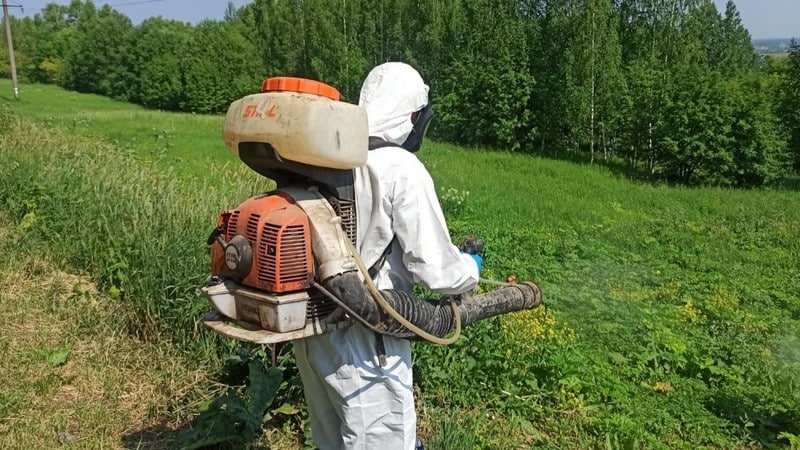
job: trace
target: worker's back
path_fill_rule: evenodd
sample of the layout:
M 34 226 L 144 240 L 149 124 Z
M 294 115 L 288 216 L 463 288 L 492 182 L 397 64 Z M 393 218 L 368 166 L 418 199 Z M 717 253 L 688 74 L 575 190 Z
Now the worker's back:
M 379 289 L 395 289 L 410 292 L 415 282 L 444 294 L 453 294 L 466 292 L 474 288 L 478 280 L 477 268 L 471 257 L 464 255 L 451 243 L 449 234 L 430 174 L 415 155 L 397 146 L 386 146 L 369 151 L 366 165 L 356 170 L 355 184 L 358 234 L 358 248 L 367 267 L 372 267 L 385 255 L 385 260 L 374 277 Z M 384 253 L 389 245 L 393 246 L 388 254 Z

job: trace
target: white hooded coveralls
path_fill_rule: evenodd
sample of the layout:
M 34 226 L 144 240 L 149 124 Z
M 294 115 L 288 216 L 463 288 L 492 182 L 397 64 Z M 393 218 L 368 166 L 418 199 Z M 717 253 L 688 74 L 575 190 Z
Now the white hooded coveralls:
M 378 364 L 375 333 L 356 322 L 353 326 L 297 341 L 294 345 L 296 360 L 302 377 L 314 441 L 321 450 L 358 449 L 413 450 L 416 440 L 416 417 L 413 398 L 411 344 L 408 340 L 383 336 L 386 359 L 385 367 Z M 475 261 L 452 244 L 431 176 L 415 155 L 395 145 L 370 151 L 365 165 L 355 171 L 358 249 L 367 268 L 375 264 L 391 243 L 392 249 L 375 278 L 378 289 L 395 289 L 410 292 L 415 282 L 443 294 L 457 294 L 471 291 L 478 284 L 479 274 Z M 385 63 L 373 69 L 362 86 L 359 104 L 367 110 L 370 134 L 398 145 L 404 142 L 412 130 L 411 115 L 428 103 L 428 86 L 411 66 L 401 63 Z

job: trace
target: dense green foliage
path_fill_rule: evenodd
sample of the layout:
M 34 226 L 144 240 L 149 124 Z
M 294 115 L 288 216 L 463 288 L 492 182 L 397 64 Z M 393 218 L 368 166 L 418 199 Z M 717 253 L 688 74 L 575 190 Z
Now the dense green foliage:
M 290 75 L 322 80 L 340 89 L 346 101 L 356 101 L 361 82 L 370 68 L 384 61 L 399 60 L 414 64 L 429 82 L 438 117 L 430 133 L 454 143 L 614 164 L 639 177 L 682 184 L 751 187 L 769 184 L 785 176 L 793 160 L 800 169 L 797 108 L 798 52 L 795 44 L 788 64 L 776 75 L 774 66 L 759 60 L 733 1 L 720 13 L 711 0 L 432 0 L 423 2 L 410 0 L 256 0 L 238 9 L 229 4 L 224 20 L 188 25 L 155 17 L 133 26 L 125 16 L 106 5 L 97 11 L 91 0 L 74 0 L 68 5 L 51 4 L 33 17 L 13 21 L 21 76 L 26 80 L 58 84 L 82 92 L 95 93 L 167 110 L 207 113 L 221 112 L 237 97 L 257 91 L 264 76 Z
M 125 92 L 130 101 L 155 109 L 180 110 L 184 93 L 184 79 L 190 75 L 184 75 L 182 55 L 192 37 L 190 27 L 184 23 L 156 18 L 146 20 L 137 26 L 129 36 L 129 49 L 130 55 L 126 62 L 128 72 L 131 76 L 130 84 Z
M 789 56 L 789 62 L 784 79 L 784 83 L 782 92 L 784 96 L 780 106 L 782 119 L 783 119 L 789 134 L 789 146 L 794 158 L 795 168 L 800 169 L 800 43 L 792 39 Z
M 419 154 L 433 174 L 455 240 L 474 233 L 486 239 L 484 276 L 500 280 L 513 273 L 520 280 L 536 280 L 543 288 L 547 308 L 485 321 L 466 330 L 461 340 L 451 347 L 414 344 L 421 432 L 430 448 L 754 448 L 786 446 L 800 437 L 800 214 L 797 191 L 667 187 L 638 184 L 616 177 L 607 169 L 525 155 L 465 149 L 429 141 Z M 43 241 L 54 259 L 86 271 L 117 299 L 138 313 L 129 330 L 147 340 L 167 331 L 186 352 L 211 365 L 218 355 L 234 351 L 232 343 L 202 331 L 196 320 L 208 307 L 195 291 L 209 270 L 205 240 L 219 210 L 232 206 L 269 185 L 233 162 L 220 140 L 221 117 L 148 112 L 134 106 L 36 85 L 24 101 L 4 104 L 0 133 L 0 208 L 12 216 L 20 244 Z M 214 425 L 219 419 L 250 434 L 265 391 L 240 396 L 226 395 L 196 421 L 197 432 L 209 431 L 208 439 L 238 440 Z M 266 427 L 292 426 L 302 442 L 302 404 L 294 371 L 287 367 L 274 406 L 288 402 Z M 187 137 L 179 146 L 166 146 L 153 134 Z M 189 143 L 217 141 L 217 150 Z M 55 120 L 45 108 L 60 112 Z
M 83 11 L 83 20 L 76 21 L 74 38 L 64 58 L 64 86 L 80 92 L 90 92 L 112 97 L 126 98 L 127 87 L 126 83 L 131 74 L 126 70 L 127 54 L 128 49 L 125 45 L 128 35 L 132 29 L 131 21 L 127 17 L 106 5 L 97 13 L 90 1 Z

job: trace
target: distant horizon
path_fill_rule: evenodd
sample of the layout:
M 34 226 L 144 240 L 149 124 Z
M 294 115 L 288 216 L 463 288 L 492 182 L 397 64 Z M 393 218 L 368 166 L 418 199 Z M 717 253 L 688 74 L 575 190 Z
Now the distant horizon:
M 765 38 L 751 38 L 752 41 L 773 40 L 783 40 L 790 41 L 793 39 L 800 41 L 800 38 L 796 37 L 769 37 Z

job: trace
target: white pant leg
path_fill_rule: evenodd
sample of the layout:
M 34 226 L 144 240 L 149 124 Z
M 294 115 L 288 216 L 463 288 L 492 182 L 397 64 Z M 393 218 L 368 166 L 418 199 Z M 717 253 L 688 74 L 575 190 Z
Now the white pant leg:
M 375 333 L 358 324 L 344 329 L 334 330 L 323 335 L 311 337 L 294 342 L 295 355 L 304 385 L 304 392 L 309 410 L 313 438 L 321 450 L 352 450 L 356 449 L 413 450 L 416 439 L 416 417 L 414 407 L 411 361 L 411 346 L 408 340 L 383 336 L 387 363 L 383 368 L 378 365 L 375 343 Z

